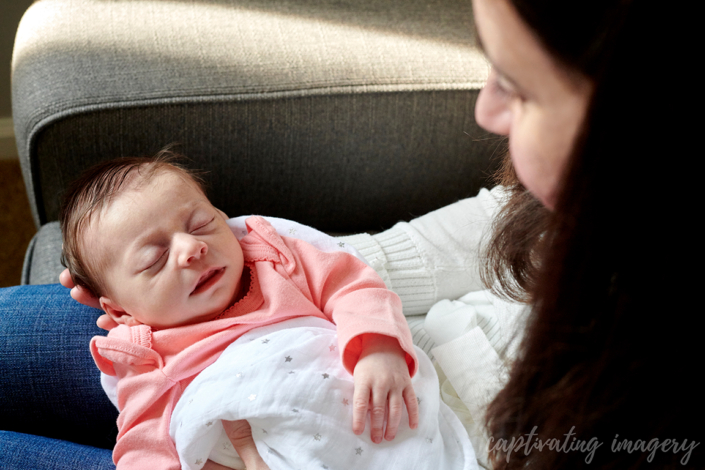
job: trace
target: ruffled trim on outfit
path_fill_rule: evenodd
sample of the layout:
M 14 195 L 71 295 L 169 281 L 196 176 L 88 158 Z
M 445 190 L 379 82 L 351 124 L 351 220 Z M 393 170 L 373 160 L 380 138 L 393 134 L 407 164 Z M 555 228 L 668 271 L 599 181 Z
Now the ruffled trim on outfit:
M 140 346 L 152 349 L 152 328 L 146 325 L 139 325 L 137 326 L 130 327 L 131 342 Z
M 250 271 L 250 283 L 248 291 L 245 296 L 218 315 L 214 320 L 219 320 L 225 318 L 230 318 L 243 315 L 254 311 L 260 306 L 263 301 L 263 298 L 259 284 L 257 273 L 253 262 L 246 262 L 245 265 Z

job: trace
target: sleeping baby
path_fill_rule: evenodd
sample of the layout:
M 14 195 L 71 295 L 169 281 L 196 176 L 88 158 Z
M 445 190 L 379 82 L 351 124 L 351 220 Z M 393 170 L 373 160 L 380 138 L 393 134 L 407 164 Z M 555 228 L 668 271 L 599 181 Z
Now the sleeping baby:
M 95 295 L 116 326 L 106 335 L 93 338 L 90 349 L 101 372 L 117 379 L 118 438 L 112 455 L 118 469 L 245 468 L 226 430 L 248 422 L 259 459 L 272 470 L 306 468 L 476 468 L 475 456 L 466 433 L 456 416 L 438 399 L 438 379 L 428 358 L 413 346 L 399 299 L 368 265 L 345 251 L 323 251 L 295 237 L 283 236 L 263 217 L 250 217 L 237 235 L 226 222 L 226 216 L 209 202 L 197 177 L 176 163 L 168 151 L 154 157 L 113 160 L 94 167 L 73 184 L 66 196 L 60 218 L 63 236 L 63 258 L 75 283 Z M 362 434 L 367 425 L 371 436 Z

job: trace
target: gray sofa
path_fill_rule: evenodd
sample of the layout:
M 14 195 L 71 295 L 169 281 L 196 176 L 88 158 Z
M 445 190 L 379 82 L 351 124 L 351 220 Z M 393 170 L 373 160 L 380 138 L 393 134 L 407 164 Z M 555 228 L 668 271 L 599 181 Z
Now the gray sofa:
M 194 167 L 210 171 L 206 176 L 213 203 L 231 216 L 254 213 L 290 218 L 332 233 L 378 231 L 473 194 L 485 181 L 495 141 L 477 127 L 472 113 L 476 97 L 489 69 L 475 43 L 469 0 L 223 0 L 166 2 L 159 0 L 40 0 L 28 10 L 19 28 L 13 60 L 13 109 L 21 166 L 38 232 L 27 251 L 22 280 L 26 285 L 58 282 L 60 240 L 57 219 L 60 197 L 65 187 L 82 169 L 107 158 L 150 154 L 171 143 L 193 160 Z

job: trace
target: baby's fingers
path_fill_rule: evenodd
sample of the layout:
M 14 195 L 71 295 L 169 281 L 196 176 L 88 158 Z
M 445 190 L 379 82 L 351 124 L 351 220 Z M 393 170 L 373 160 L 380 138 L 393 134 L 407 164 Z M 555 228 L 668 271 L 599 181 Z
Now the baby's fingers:
M 412 385 L 408 385 L 402 393 L 407 409 L 409 416 L 409 425 L 411 429 L 417 429 L 419 422 L 419 404 Z
M 388 418 L 385 435 L 385 439 L 389 441 L 393 440 L 395 438 L 401 419 L 403 408 L 403 403 L 402 394 L 398 392 L 392 393 L 390 391 L 389 399 Z
M 371 438 L 374 443 L 378 443 L 382 442 L 384 433 L 384 423 L 387 409 L 388 391 L 381 389 L 372 390 L 372 403 L 370 415 L 371 419 L 371 431 L 370 429 Z
M 365 424 L 370 396 L 370 388 L 363 386 L 355 387 L 353 398 L 353 432 L 357 435 L 362 434 L 365 428 Z

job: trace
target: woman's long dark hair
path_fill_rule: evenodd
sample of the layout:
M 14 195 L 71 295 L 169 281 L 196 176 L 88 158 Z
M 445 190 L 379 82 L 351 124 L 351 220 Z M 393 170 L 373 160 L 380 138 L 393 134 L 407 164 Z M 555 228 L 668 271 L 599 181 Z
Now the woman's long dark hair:
M 703 119 L 692 115 L 701 112 L 687 93 L 684 80 L 696 81 L 690 65 L 698 55 L 694 44 L 685 41 L 679 7 L 661 2 L 633 0 L 508 0 L 549 52 L 564 67 L 591 77 L 595 85 L 594 95 L 565 173 L 558 202 L 551 213 L 540 205 L 520 184 L 509 167 L 505 167 L 500 179 L 510 187 L 512 196 L 497 222 L 484 277 L 510 297 L 529 301 L 533 308 L 509 381 L 487 409 L 492 465 L 501 469 L 538 468 L 705 468 L 703 388 L 701 377 L 703 355 L 702 301 L 699 297 L 703 269 L 699 230 L 695 222 L 703 212 L 695 159 L 701 159 L 695 128 Z M 506 451 L 501 445 L 534 430 L 534 439 L 567 441 L 568 448 Z M 600 442 L 588 464 L 588 451 L 569 450 L 571 442 Z

